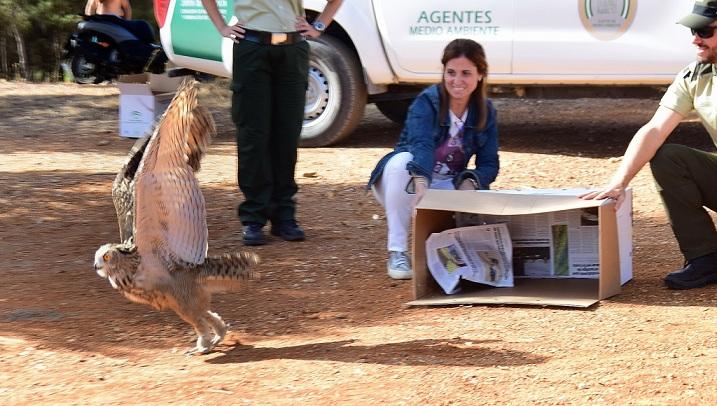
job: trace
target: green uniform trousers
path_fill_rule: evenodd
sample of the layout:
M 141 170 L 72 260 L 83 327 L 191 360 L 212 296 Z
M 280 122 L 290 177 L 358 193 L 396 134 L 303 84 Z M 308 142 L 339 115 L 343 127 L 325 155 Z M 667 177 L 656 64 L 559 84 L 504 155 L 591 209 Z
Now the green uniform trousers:
M 665 144 L 657 152 L 650 163 L 652 172 L 674 233 L 685 259 L 689 260 L 717 251 L 717 232 L 713 221 L 704 206 L 716 212 L 717 208 L 717 155 L 677 144 Z
M 296 206 L 294 196 L 298 190 L 294 177 L 297 155 L 298 142 L 302 128 L 307 85 L 309 46 L 306 41 L 285 45 L 271 45 L 242 41 L 233 47 L 232 118 L 236 126 L 236 139 L 238 154 L 238 183 L 245 199 L 238 207 L 238 214 L 242 223 L 252 222 L 265 224 L 267 220 L 278 221 L 295 219 Z

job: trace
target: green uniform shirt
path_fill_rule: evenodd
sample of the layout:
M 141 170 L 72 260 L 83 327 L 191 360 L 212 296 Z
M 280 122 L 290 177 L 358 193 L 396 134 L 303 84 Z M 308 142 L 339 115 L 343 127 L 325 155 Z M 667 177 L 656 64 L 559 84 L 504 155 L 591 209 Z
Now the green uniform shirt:
M 234 12 L 240 24 L 245 27 L 254 30 L 273 32 L 295 32 L 296 17 L 304 16 L 303 0 L 234 0 Z
M 667 90 L 660 102 L 660 106 L 668 108 L 686 117 L 693 111 L 695 111 L 717 147 L 717 89 L 715 81 L 717 70 L 713 64 L 694 62 L 681 71 Z

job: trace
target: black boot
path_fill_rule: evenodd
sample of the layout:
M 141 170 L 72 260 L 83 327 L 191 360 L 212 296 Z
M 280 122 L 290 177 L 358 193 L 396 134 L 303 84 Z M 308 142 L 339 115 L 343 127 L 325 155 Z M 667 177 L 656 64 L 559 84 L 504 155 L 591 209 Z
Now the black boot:
M 255 246 L 264 245 L 266 242 L 263 231 L 263 224 L 251 222 L 247 222 L 243 224 L 243 233 L 242 231 L 243 244 L 247 246 Z
M 295 220 L 283 220 L 276 223 L 272 221 L 271 231 L 270 229 L 271 234 L 275 236 L 279 236 L 283 239 L 287 241 L 301 241 L 305 240 L 305 233 L 299 226 Z
M 664 281 L 668 288 L 675 289 L 689 289 L 702 287 L 712 283 L 717 283 L 717 252 L 686 261 L 684 268 L 682 270 L 670 273 L 665 277 Z

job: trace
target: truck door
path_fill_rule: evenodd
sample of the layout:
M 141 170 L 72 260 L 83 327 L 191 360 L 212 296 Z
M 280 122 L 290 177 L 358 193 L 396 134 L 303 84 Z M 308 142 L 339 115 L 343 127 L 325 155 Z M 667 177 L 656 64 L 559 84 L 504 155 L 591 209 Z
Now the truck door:
M 166 17 L 161 20 L 160 36 L 163 48 L 172 62 L 179 66 L 189 66 L 193 69 L 227 77 L 231 76 L 232 50 L 232 42 L 222 38 L 210 20 L 200 0 L 155 0 L 155 9 L 160 8 Z M 236 22 L 231 5 L 231 0 L 217 0 L 217 7 L 227 21 Z
M 677 72 L 694 58 L 689 30 L 674 22 L 691 11 L 693 0 L 666 1 L 662 0 L 541 0 L 537 1 L 524 1 L 515 11 L 513 74 L 517 76 L 536 83 L 645 83 L 642 76 L 663 77 L 662 82 L 671 80 Z
M 386 54 L 397 76 L 403 81 L 415 81 L 434 82 L 441 71 L 440 59 L 444 47 L 450 40 L 461 37 L 475 40 L 483 45 L 486 52 L 491 73 L 507 74 L 511 72 L 511 64 L 514 11 L 513 0 L 459 0 L 447 1 L 425 0 L 372 0 L 374 11 Z

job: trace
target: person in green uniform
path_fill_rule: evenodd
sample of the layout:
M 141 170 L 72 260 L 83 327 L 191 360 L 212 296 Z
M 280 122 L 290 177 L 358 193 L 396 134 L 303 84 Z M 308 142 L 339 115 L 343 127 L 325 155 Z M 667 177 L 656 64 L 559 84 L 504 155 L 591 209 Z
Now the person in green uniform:
M 266 243 L 263 228 L 267 221 L 271 221 L 271 233 L 288 241 L 304 241 L 305 235 L 295 219 L 296 206 L 294 197 L 298 189 L 294 176 L 298 144 L 303 122 L 305 99 L 308 81 L 309 47 L 305 37 L 318 38 L 330 23 L 343 0 L 328 0 L 325 9 L 310 23 L 306 19 L 302 0 L 234 0 L 234 14 L 239 21 L 236 25 L 228 25 L 219 11 L 216 0 L 201 0 L 210 19 L 222 36 L 233 40 L 232 117 L 235 124 L 239 163 L 238 168 L 238 182 L 245 200 L 238 205 L 238 214 L 243 226 L 243 244 L 248 245 L 262 245 Z
M 714 65 L 717 61 L 717 0 L 696 0 L 692 12 L 678 22 L 692 30 L 693 38 L 692 43 L 697 49 L 697 60 L 686 67 L 679 73 L 662 98 L 658 108 L 651 120 L 637 131 L 626 150 L 621 165 L 603 190 L 589 193 L 582 197 L 588 199 L 615 198 L 618 206 L 624 198 L 624 189 L 644 165 L 649 162 L 661 198 L 680 249 L 686 259 L 683 269 L 668 274 L 663 280 L 669 289 L 691 289 L 717 282 L 717 234 L 714 223 L 705 208 L 717 211 L 717 188 L 714 183 L 717 176 L 717 155 L 675 144 L 665 144 L 665 140 L 682 120 L 694 110 L 717 146 L 717 69 Z

